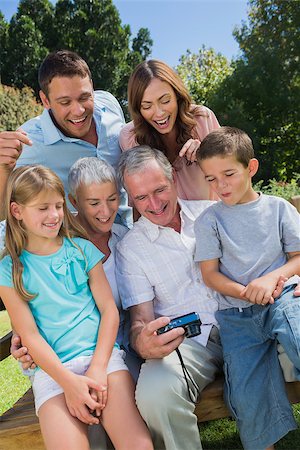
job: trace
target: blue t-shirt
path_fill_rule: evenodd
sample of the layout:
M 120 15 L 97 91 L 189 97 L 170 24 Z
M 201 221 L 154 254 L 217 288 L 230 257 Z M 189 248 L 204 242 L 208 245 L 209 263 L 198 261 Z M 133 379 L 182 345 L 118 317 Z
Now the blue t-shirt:
M 220 272 L 230 279 L 246 286 L 254 279 L 262 276 L 284 265 L 287 260 L 287 253 L 300 251 L 300 216 L 295 207 L 285 200 L 278 197 L 261 194 L 256 200 L 248 203 L 232 205 L 227 205 L 220 201 L 215 203 L 204 211 L 196 220 L 194 225 L 196 240 L 195 262 L 218 259 Z M 252 303 L 232 297 L 218 294 L 219 310 L 234 307 L 242 308 L 252 306 Z
M 26 132 L 33 143 L 32 147 L 24 145 L 22 153 L 17 162 L 17 166 L 22 166 L 32 164 L 40 164 L 50 168 L 60 177 L 63 182 L 66 194 L 68 194 L 68 173 L 70 168 L 79 158 L 86 157 L 97 157 L 104 160 L 112 165 L 116 170 L 121 152 L 118 139 L 120 131 L 125 122 L 123 113 L 121 108 L 114 96 L 107 92 L 103 91 L 95 91 L 94 104 L 94 117 L 98 139 L 97 147 L 90 143 L 80 139 L 66 136 L 55 126 L 47 109 L 45 109 L 42 114 L 24 123 L 21 127 Z M 132 227 L 132 210 L 128 205 L 127 195 L 124 189 L 121 189 L 120 205 L 116 221 L 128 227 Z M 72 204 L 68 203 L 69 208 L 73 210 Z
M 69 239 L 64 238 L 62 247 L 53 254 L 44 256 L 33 254 L 25 250 L 21 254 L 20 259 L 24 265 L 23 280 L 24 287 L 27 291 L 38 295 L 28 303 L 40 333 L 56 353 L 62 362 L 84 355 L 91 355 L 95 350 L 100 322 L 100 314 L 88 284 L 89 272 L 104 256 L 90 241 L 80 238 L 72 238 L 78 249 Z M 12 261 L 10 256 L 5 256 L 0 262 L 0 286 L 13 287 L 12 276 Z

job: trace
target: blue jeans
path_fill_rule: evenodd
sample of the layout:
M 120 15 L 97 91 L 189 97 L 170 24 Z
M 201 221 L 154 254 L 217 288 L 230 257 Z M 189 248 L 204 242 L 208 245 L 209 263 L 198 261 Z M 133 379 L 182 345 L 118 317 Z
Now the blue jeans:
M 275 443 L 286 434 L 297 427 L 293 414 L 291 406 L 286 394 L 284 381 L 277 353 L 277 342 L 281 343 L 289 357 L 295 366 L 296 378 L 300 381 L 300 297 L 293 296 L 294 286 L 288 286 L 273 305 L 262 306 L 254 305 L 244 309 L 234 308 L 218 311 L 216 317 L 220 325 L 220 335 L 223 348 L 225 381 L 225 399 L 237 423 L 244 448 L 248 450 L 261 450 Z

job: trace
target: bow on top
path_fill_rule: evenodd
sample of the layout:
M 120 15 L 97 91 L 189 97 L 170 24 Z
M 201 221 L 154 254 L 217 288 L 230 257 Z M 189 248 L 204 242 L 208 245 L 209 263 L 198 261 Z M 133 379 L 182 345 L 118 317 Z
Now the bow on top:
M 86 284 L 89 277 L 88 276 L 85 269 L 85 258 L 78 248 L 70 247 L 65 250 L 65 253 L 56 257 L 52 258 L 51 268 L 53 273 L 58 277 L 63 276 L 66 288 L 70 294 L 75 294 L 82 289 L 83 285 Z

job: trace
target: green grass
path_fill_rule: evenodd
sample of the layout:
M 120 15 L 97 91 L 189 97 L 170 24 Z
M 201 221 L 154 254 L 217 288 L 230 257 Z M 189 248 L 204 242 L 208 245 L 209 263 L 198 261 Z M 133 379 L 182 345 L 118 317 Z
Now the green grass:
M 230 419 L 219 419 L 221 420 L 211 421 L 207 423 L 203 423 L 199 426 L 202 444 L 205 450 L 243 450 L 236 427 L 235 421 Z M 0 363 L 0 415 L 12 406 L 27 390 L 30 384 L 27 377 L 23 376 L 17 362 L 11 356 Z M 300 450 L 300 429 L 291 432 L 276 445 L 276 450 Z M 10 325 L 7 313 L 4 311 L 0 313 L 0 336 L 6 334 L 10 329 Z M 300 404 L 293 406 L 296 419 L 300 428 Z
M 227 418 L 201 424 L 199 425 L 202 445 L 205 450 L 241 450 L 243 449 L 236 426 L 235 421 Z M 300 429 L 296 430 L 291 432 L 276 444 L 276 450 L 300 450 Z M 300 426 L 300 404 L 293 405 L 294 414 L 299 428 Z
M 27 391 L 30 384 L 28 377 L 23 376 L 18 364 L 11 356 L 0 362 L 0 416 L 8 409 Z M 0 336 L 5 335 L 10 329 L 10 323 L 6 311 L 0 311 Z

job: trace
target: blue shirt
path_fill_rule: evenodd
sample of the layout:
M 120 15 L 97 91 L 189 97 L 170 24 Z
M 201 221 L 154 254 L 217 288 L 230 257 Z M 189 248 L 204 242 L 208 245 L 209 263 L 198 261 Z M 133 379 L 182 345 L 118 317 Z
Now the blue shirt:
M 28 303 L 40 333 L 56 353 L 62 362 L 84 355 L 92 355 L 95 349 L 100 321 L 100 314 L 88 284 L 88 272 L 105 256 L 91 242 L 81 238 L 73 238 L 74 242 L 81 248 L 82 252 L 69 240 L 64 238 L 62 247 L 53 254 L 44 256 L 33 254 L 25 250 L 22 251 L 20 258 L 24 266 L 24 271 L 22 276 L 24 287 L 31 293 L 38 295 Z M 4 286 L 13 287 L 12 276 L 12 262 L 10 256 L 5 256 L 0 262 L 0 285 Z
M 110 93 L 103 91 L 95 91 L 94 108 L 94 117 L 98 139 L 97 147 L 90 143 L 80 139 L 66 136 L 56 127 L 52 120 L 48 110 L 45 109 L 41 115 L 29 120 L 21 126 L 33 143 L 32 147 L 24 145 L 23 151 L 17 162 L 17 166 L 21 166 L 31 164 L 40 164 L 49 167 L 60 177 L 63 182 L 66 194 L 68 193 L 68 184 L 67 182 L 69 169 L 79 158 L 86 157 L 97 157 L 109 162 L 116 170 L 121 152 L 118 140 L 120 131 L 125 122 L 122 110 L 118 102 Z M 127 195 L 124 189 L 121 191 L 120 206 L 116 221 L 128 227 L 132 227 L 132 210 L 128 205 Z M 68 204 L 72 211 L 72 206 Z
M 246 286 L 253 280 L 271 272 L 284 265 L 287 260 L 287 252 L 300 252 L 300 216 L 295 207 L 285 200 L 275 196 L 261 194 L 256 200 L 242 204 L 228 205 L 220 201 L 207 208 L 195 221 L 195 229 L 196 245 L 195 258 L 196 262 L 219 259 L 219 271 L 228 278 Z M 240 308 L 251 307 L 252 303 L 229 296 L 218 294 L 219 309 L 225 309 L 235 307 Z

